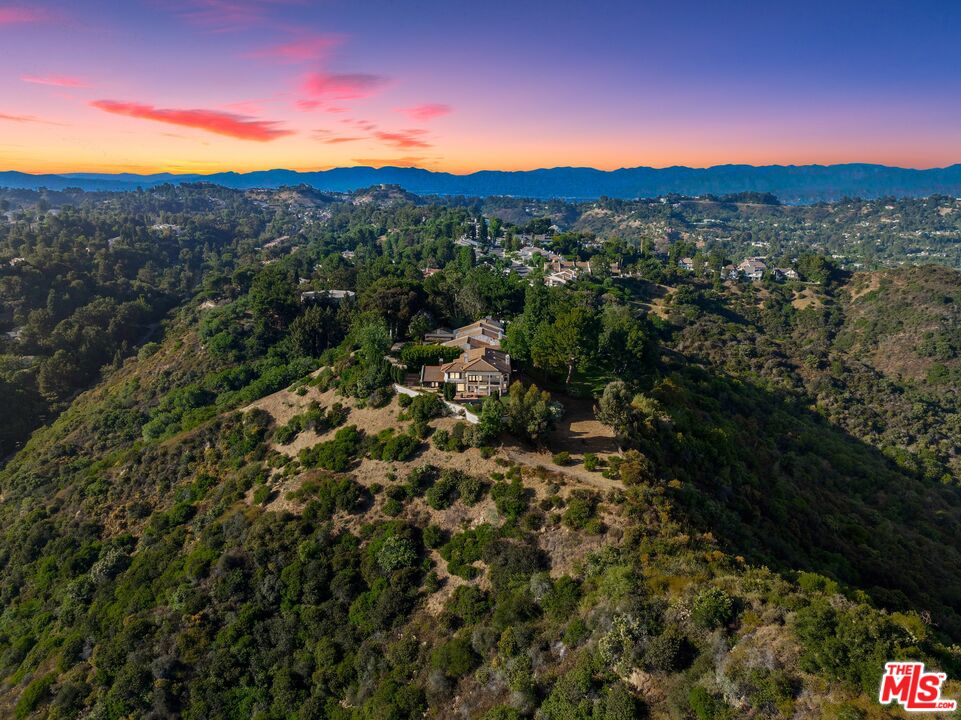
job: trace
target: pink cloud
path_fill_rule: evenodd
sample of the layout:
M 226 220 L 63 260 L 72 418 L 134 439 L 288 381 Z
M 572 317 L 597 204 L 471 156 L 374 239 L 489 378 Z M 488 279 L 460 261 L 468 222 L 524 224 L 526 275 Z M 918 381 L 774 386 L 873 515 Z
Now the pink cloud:
M 205 109 L 162 109 L 147 104 L 100 100 L 89 103 L 94 107 L 109 113 L 198 129 L 217 134 L 244 140 L 264 142 L 293 134 L 293 132 L 279 127 L 277 122 L 257 120 L 246 116 Z
M 364 136 L 344 136 L 336 135 L 333 130 L 325 129 L 318 129 L 313 131 L 312 135 L 314 139 L 324 143 L 332 145 L 358 141 L 368 139 Z
M 365 132 L 370 132 L 377 128 L 376 124 L 370 121 L 351 118 L 345 118 L 340 121 L 345 124 L 353 126 Z
M 0 9 L 0 25 L 14 24 L 19 23 L 37 22 L 47 19 L 47 15 L 44 11 L 37 9 L 22 7 L 1 6 Z
M 77 77 L 61 75 L 41 76 L 26 75 L 21 77 L 21 81 L 29 83 L 68 88 L 85 88 L 90 86 L 85 81 Z
M 25 115 L 15 115 L 0 113 L 0 120 L 6 121 L 23 123 L 28 122 L 39 122 L 37 117 Z
M 445 104 L 429 103 L 406 108 L 399 108 L 397 111 L 418 122 L 425 122 L 452 113 L 452 108 Z
M 424 148 L 431 147 L 430 143 L 426 142 L 422 138 L 428 131 L 421 129 L 410 129 L 392 132 L 386 131 L 378 131 L 374 133 L 375 137 L 390 146 L 402 149 L 419 148 Z
M 313 133 L 313 138 L 323 143 L 333 145 L 359 141 L 367 138 L 360 136 L 337 136 L 328 130 L 318 130 Z
M 254 100 L 244 100 L 225 104 L 221 107 L 231 112 L 246 115 L 252 115 L 260 113 L 264 111 L 263 100 L 252 99 Z
M 378 75 L 361 73 L 347 74 L 330 74 L 322 72 L 315 72 L 307 75 L 302 84 L 303 93 L 313 98 L 324 98 L 338 100 L 360 99 L 370 96 L 386 84 L 387 78 Z
M 184 0 L 178 4 L 180 16 L 192 24 L 204 27 L 213 32 L 229 32 L 243 30 L 263 23 L 273 8 L 296 3 L 298 0 Z
M 270 46 L 250 53 L 248 57 L 288 63 L 296 63 L 316 60 L 326 56 L 329 51 L 341 44 L 344 40 L 343 36 L 332 34 L 323 34 L 305 37 L 286 43 Z
M 37 123 L 51 125 L 63 126 L 63 123 L 56 122 L 39 118 L 35 116 L 29 115 L 10 114 L 0 113 L 0 121 L 4 121 L 22 123 Z

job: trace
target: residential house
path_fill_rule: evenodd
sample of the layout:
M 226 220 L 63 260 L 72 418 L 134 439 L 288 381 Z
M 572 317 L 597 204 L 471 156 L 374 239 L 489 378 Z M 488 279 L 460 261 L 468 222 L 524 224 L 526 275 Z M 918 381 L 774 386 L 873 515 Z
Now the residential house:
M 516 253 L 521 262 L 530 265 L 536 256 L 540 255 L 550 261 L 561 259 L 560 257 L 551 251 L 535 246 L 523 246 Z
M 459 337 L 455 337 L 440 344 L 446 347 L 458 348 L 463 351 L 476 348 L 493 347 L 496 345 L 475 336 L 466 335 Z
M 679 268 L 686 271 L 690 272 L 694 270 L 694 262 L 692 258 L 686 257 L 680 259 L 678 263 Z
M 565 285 L 577 279 L 577 274 L 572 270 L 566 269 L 546 275 L 544 279 L 545 284 L 550 287 L 555 287 Z
M 454 331 L 447 328 L 439 327 L 426 333 L 423 338 L 424 342 L 430 344 L 441 344 L 455 338 Z
M 333 290 L 309 291 L 305 291 L 301 293 L 301 303 L 310 303 L 329 302 L 339 304 L 344 300 L 354 298 L 356 295 L 355 291 L 331 289 Z
M 455 347 L 463 351 L 458 359 L 443 365 L 424 366 L 421 371 L 420 384 L 425 387 L 440 388 L 447 382 L 456 386 L 456 396 L 461 399 L 472 399 L 505 392 L 509 386 L 511 371 L 511 362 L 508 354 L 500 350 L 500 343 L 505 334 L 503 322 L 487 317 L 468 325 L 452 330 L 438 328 L 424 336 L 425 342 L 438 342 L 448 347 Z
M 466 350 L 457 360 L 438 366 L 424 366 L 421 371 L 420 384 L 425 387 L 439 388 L 449 383 L 455 387 L 455 398 L 464 400 L 504 394 L 509 389 L 512 368 L 509 354 L 493 347 L 476 347 Z
M 522 279 L 527 277 L 531 273 L 531 268 L 521 263 L 512 260 L 508 272 L 513 272 L 517 274 Z
M 570 261 L 560 257 L 554 257 L 545 267 L 545 271 L 552 272 L 571 271 L 576 274 L 582 272 L 591 273 L 591 265 L 589 261 Z
M 787 280 L 799 280 L 799 274 L 792 268 L 776 268 L 773 272 L 775 279 L 780 281 Z
M 758 281 L 762 279 L 764 274 L 768 269 L 766 263 L 760 258 L 747 258 L 738 265 L 738 270 L 747 280 L 754 281 Z
M 428 343 L 451 344 L 460 347 L 462 343 L 466 345 L 467 339 L 473 339 L 482 345 L 498 347 L 504 335 L 504 327 L 501 321 L 488 317 L 465 326 L 452 330 L 445 328 L 438 328 L 424 335 L 424 341 Z

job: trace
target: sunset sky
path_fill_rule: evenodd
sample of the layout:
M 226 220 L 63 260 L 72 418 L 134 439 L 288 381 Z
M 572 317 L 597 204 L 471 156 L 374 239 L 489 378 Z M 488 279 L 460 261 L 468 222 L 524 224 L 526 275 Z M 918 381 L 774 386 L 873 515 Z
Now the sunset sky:
M 961 160 L 961 2 L 753 2 L 633 1 L 279 0 L 43 0 L 15 5 L 0 1 L 0 169 L 33 172 L 207 172 L 280 168 L 310 170 L 353 165 L 411 165 L 454 172 L 563 166 L 621 167 L 682 165 L 873 162 L 913 167 L 946 166 Z

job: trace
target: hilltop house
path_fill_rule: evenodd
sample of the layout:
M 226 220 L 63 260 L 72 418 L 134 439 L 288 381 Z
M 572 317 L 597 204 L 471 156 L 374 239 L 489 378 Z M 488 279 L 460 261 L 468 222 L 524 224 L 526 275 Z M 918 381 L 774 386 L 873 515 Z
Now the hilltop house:
M 792 268 L 776 268 L 774 271 L 774 276 L 776 280 L 798 280 L 799 278 L 797 271 Z
M 473 399 L 504 393 L 509 386 L 512 369 L 510 355 L 500 350 L 500 343 L 504 336 L 504 327 L 501 321 L 488 317 L 454 330 L 439 328 L 424 335 L 425 342 L 435 342 L 462 350 L 461 356 L 454 361 L 441 365 L 425 365 L 421 370 L 420 385 L 424 387 L 439 388 L 448 383 L 455 386 L 456 397 L 463 399 Z
M 504 328 L 502 322 L 488 317 L 462 327 L 452 330 L 445 328 L 438 328 L 425 334 L 424 341 L 428 343 L 435 343 L 459 347 L 467 344 L 468 340 L 472 339 L 484 345 L 493 346 L 499 346 L 501 340 L 504 336 Z
M 424 387 L 439 388 L 448 383 L 455 386 L 455 397 L 459 399 L 474 399 L 505 393 L 509 387 L 512 369 L 510 355 L 494 347 L 474 347 L 467 350 L 456 360 L 439 366 L 424 366 L 421 371 L 420 384 Z
M 764 274 L 768 269 L 766 263 L 760 258 L 747 258 L 738 265 L 737 269 L 747 280 L 754 281 L 758 281 L 762 279 Z

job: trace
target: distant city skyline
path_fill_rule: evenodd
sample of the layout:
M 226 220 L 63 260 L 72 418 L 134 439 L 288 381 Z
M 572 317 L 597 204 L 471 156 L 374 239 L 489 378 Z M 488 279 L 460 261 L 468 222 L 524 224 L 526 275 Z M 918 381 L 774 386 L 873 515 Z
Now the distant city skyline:
M 456 173 L 575 166 L 602 168 L 869 162 L 913 168 L 941 167 L 961 162 L 961 4 L 938 2 L 735 3 L 638 1 L 486 3 L 270 0 L 46 0 L 19 4 L 0 0 L 0 41 L 6 49 L 0 75 L 0 170 L 46 173 L 93 172 L 206 173 L 284 168 L 305 171 L 357 165 L 413 166 Z

